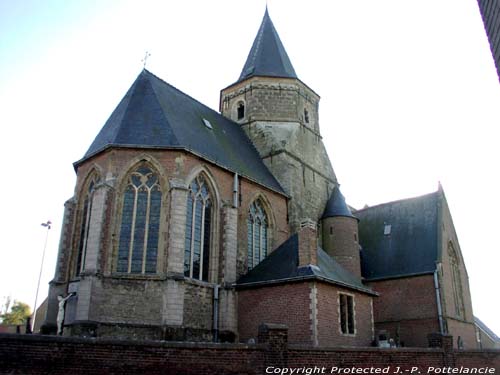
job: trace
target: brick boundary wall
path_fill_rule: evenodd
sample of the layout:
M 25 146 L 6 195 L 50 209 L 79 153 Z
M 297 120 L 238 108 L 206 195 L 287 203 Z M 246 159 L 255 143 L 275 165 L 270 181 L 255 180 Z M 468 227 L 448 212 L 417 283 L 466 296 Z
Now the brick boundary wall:
M 412 375 L 434 373 L 452 373 L 429 371 L 429 367 L 440 368 L 486 368 L 495 369 L 489 374 L 500 374 L 500 350 L 466 351 L 451 350 L 447 343 L 452 336 L 443 337 L 441 348 L 313 348 L 288 345 L 286 325 L 262 325 L 259 331 L 259 344 L 233 344 L 127 341 L 35 335 L 9 334 L 0 334 L 0 374 L 146 374 L 174 374 L 185 375 L 198 374 L 205 375 L 287 373 L 283 370 L 304 369 L 302 373 L 341 373 L 332 372 L 332 368 L 347 368 L 364 369 L 372 367 L 385 370 L 390 374 L 396 374 L 399 366 L 400 375 Z M 321 372 L 304 372 L 315 370 Z

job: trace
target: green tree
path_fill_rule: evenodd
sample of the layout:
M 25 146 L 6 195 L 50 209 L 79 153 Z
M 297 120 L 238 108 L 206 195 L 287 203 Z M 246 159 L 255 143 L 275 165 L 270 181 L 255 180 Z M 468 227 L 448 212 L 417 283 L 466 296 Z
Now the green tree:
M 0 315 L 0 319 L 2 320 L 2 324 L 7 324 L 20 325 L 25 323 L 27 318 L 31 315 L 30 307 L 28 304 L 15 300 L 11 306 L 10 311 L 6 311 Z

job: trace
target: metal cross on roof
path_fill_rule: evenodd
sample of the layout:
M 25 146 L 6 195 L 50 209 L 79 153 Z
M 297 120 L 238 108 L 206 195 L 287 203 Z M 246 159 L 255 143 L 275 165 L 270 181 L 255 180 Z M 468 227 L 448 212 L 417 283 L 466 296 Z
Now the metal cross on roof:
M 150 54 L 147 50 L 144 57 L 141 61 L 142 63 L 143 61 L 143 67 L 145 70 L 146 66 L 148 57 L 152 56 L 151 55 L 151 52 Z

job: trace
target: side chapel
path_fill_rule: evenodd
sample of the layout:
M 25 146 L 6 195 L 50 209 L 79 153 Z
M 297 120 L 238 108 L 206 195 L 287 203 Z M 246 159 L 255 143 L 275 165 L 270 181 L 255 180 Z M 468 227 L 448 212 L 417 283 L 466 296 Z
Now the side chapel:
M 66 301 L 64 335 L 167 340 L 243 342 L 256 338 L 260 323 L 279 323 L 288 325 L 290 342 L 313 346 L 372 346 L 381 331 L 402 346 L 427 346 L 427 333 L 439 332 L 461 337 L 464 347 L 476 348 L 471 302 L 466 270 L 442 187 L 428 195 L 354 211 L 346 203 L 322 141 L 318 115 L 319 95 L 299 79 L 266 9 L 256 37 L 238 80 L 220 92 L 220 114 L 143 69 L 84 155 L 74 166 L 77 177 L 75 195 L 66 202 L 56 273 L 50 284 L 47 315 L 41 331 L 55 333 L 59 295 L 77 294 Z

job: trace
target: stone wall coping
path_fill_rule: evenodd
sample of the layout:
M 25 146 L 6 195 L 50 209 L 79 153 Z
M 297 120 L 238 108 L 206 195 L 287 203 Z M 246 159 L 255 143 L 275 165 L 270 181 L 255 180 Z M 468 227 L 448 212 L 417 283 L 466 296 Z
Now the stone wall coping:
M 80 344 L 124 346 L 150 346 L 168 348 L 212 349 L 216 349 L 260 351 L 267 349 L 267 344 L 224 343 L 196 342 L 165 341 L 155 340 L 130 340 L 103 338 L 64 337 L 53 335 L 29 334 L 20 334 L 0 333 L 0 341 L 7 340 L 15 340 L 22 341 L 43 343 Z
M 383 352 L 385 353 L 390 352 L 408 352 L 419 353 L 417 352 L 426 353 L 442 353 L 444 348 L 436 347 L 431 348 L 417 347 L 404 347 L 390 348 L 368 347 L 344 347 L 340 346 L 334 347 L 316 347 L 306 346 L 299 344 L 288 344 L 288 351 L 305 351 L 328 352 L 344 352 L 348 351 L 355 352 L 376 352 L 374 353 Z M 480 353 L 487 354 L 500 354 L 500 349 L 453 349 L 454 353 L 459 355 L 462 354 L 476 354 Z

